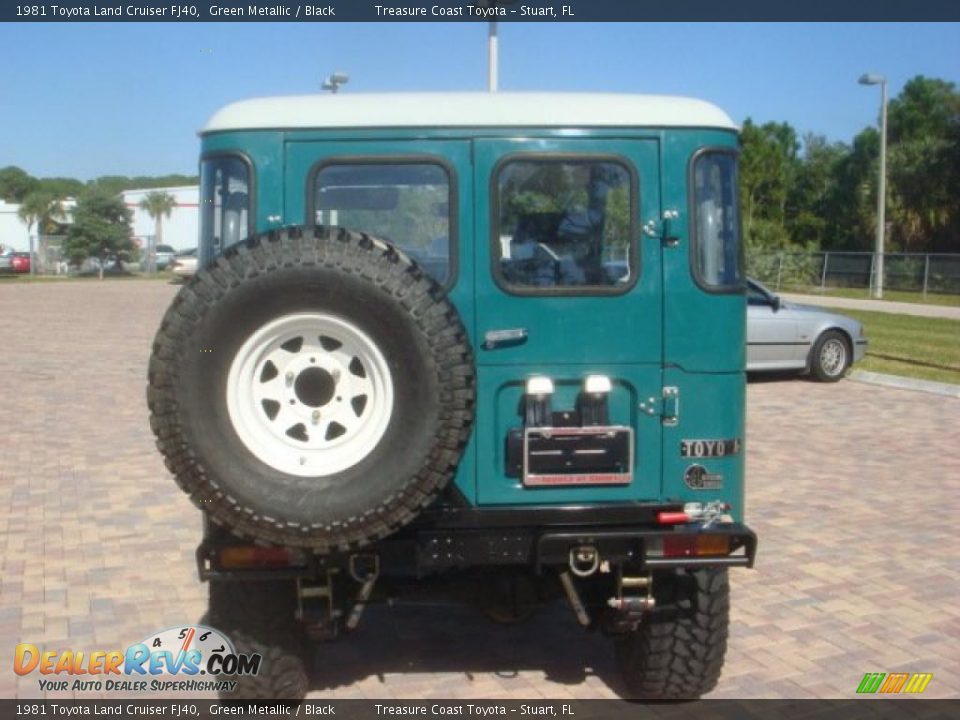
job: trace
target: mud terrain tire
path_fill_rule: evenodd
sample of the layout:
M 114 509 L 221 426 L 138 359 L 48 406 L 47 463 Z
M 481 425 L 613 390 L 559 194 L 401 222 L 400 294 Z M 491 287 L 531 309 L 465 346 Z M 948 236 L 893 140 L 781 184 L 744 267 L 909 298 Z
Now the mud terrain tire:
M 221 699 L 229 701 L 254 700 L 303 700 L 309 689 L 309 648 L 294 617 L 296 606 L 295 586 L 293 581 L 212 582 L 210 582 L 208 620 L 211 625 L 225 634 L 233 642 L 236 652 L 242 654 L 258 654 L 262 657 L 258 674 L 216 678 L 237 682 L 234 692 L 220 692 Z
M 659 619 L 654 614 L 649 622 L 642 623 L 635 631 L 615 640 L 616 657 L 631 698 L 651 700 L 673 700 L 696 699 L 713 689 L 720 677 L 727 645 L 729 617 L 729 586 L 726 568 L 685 571 L 679 575 L 671 601 L 675 606 L 673 613 Z
M 153 345 L 147 392 L 151 426 L 168 468 L 198 507 L 239 536 L 323 552 L 359 547 L 385 536 L 412 520 L 450 482 L 464 449 L 473 420 L 475 372 L 472 353 L 462 322 L 440 286 L 405 255 L 382 240 L 341 228 L 294 228 L 260 235 L 230 248 L 183 286 L 165 315 Z

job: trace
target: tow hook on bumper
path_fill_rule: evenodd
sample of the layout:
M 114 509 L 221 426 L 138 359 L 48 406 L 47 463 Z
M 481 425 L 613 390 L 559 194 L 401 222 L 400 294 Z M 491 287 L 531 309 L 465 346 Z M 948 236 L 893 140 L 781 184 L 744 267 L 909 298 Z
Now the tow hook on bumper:
M 580 546 L 571 548 L 569 555 L 569 563 L 570 571 L 579 577 L 587 577 L 596 572 L 600 565 L 600 555 L 597 549 L 592 546 Z

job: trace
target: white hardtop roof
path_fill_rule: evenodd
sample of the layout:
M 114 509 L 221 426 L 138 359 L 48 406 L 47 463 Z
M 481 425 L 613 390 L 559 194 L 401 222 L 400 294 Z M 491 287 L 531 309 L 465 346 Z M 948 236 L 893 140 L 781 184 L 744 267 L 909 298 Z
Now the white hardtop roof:
M 391 93 L 359 94 L 346 92 L 334 94 L 321 94 L 251 99 L 227 105 L 212 116 L 200 133 L 229 130 L 258 129 L 454 127 L 691 127 L 738 129 L 726 113 L 708 102 L 684 97 L 594 93 L 517 93 L 509 92 Z

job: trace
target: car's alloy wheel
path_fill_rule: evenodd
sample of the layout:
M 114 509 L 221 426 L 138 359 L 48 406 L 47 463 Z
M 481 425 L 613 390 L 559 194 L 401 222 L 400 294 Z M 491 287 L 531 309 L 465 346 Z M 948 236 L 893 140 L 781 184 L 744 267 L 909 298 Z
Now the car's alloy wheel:
M 820 336 L 813 349 L 811 360 L 811 372 L 817 379 L 827 382 L 834 382 L 842 378 L 850 363 L 851 355 L 848 342 L 838 331 L 828 330 Z

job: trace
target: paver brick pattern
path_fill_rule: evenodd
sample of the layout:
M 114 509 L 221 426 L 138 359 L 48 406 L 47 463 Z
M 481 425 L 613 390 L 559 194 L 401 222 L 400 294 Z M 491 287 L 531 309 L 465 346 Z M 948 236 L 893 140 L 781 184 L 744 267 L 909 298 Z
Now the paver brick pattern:
M 960 696 L 960 545 L 957 534 L 960 506 L 960 405 L 955 399 L 847 382 L 825 386 L 797 378 L 756 381 L 748 387 L 748 521 L 761 537 L 756 569 L 732 571 L 732 624 L 727 662 L 714 698 L 851 697 L 864 672 L 934 672 L 925 696 Z M 205 611 L 206 589 L 196 578 L 193 553 L 200 535 L 200 514 L 175 486 L 152 442 L 145 401 L 145 373 L 153 333 L 176 288 L 149 280 L 51 283 L 0 283 L 0 399 L 0 697 L 40 697 L 35 675 L 20 679 L 11 672 L 14 644 L 30 641 L 48 649 L 119 650 L 157 630 L 199 620 Z M 622 692 L 608 640 L 581 631 L 560 602 L 521 627 L 494 626 L 468 607 L 371 607 L 355 635 L 319 650 L 312 696 L 338 698 L 603 698 Z

